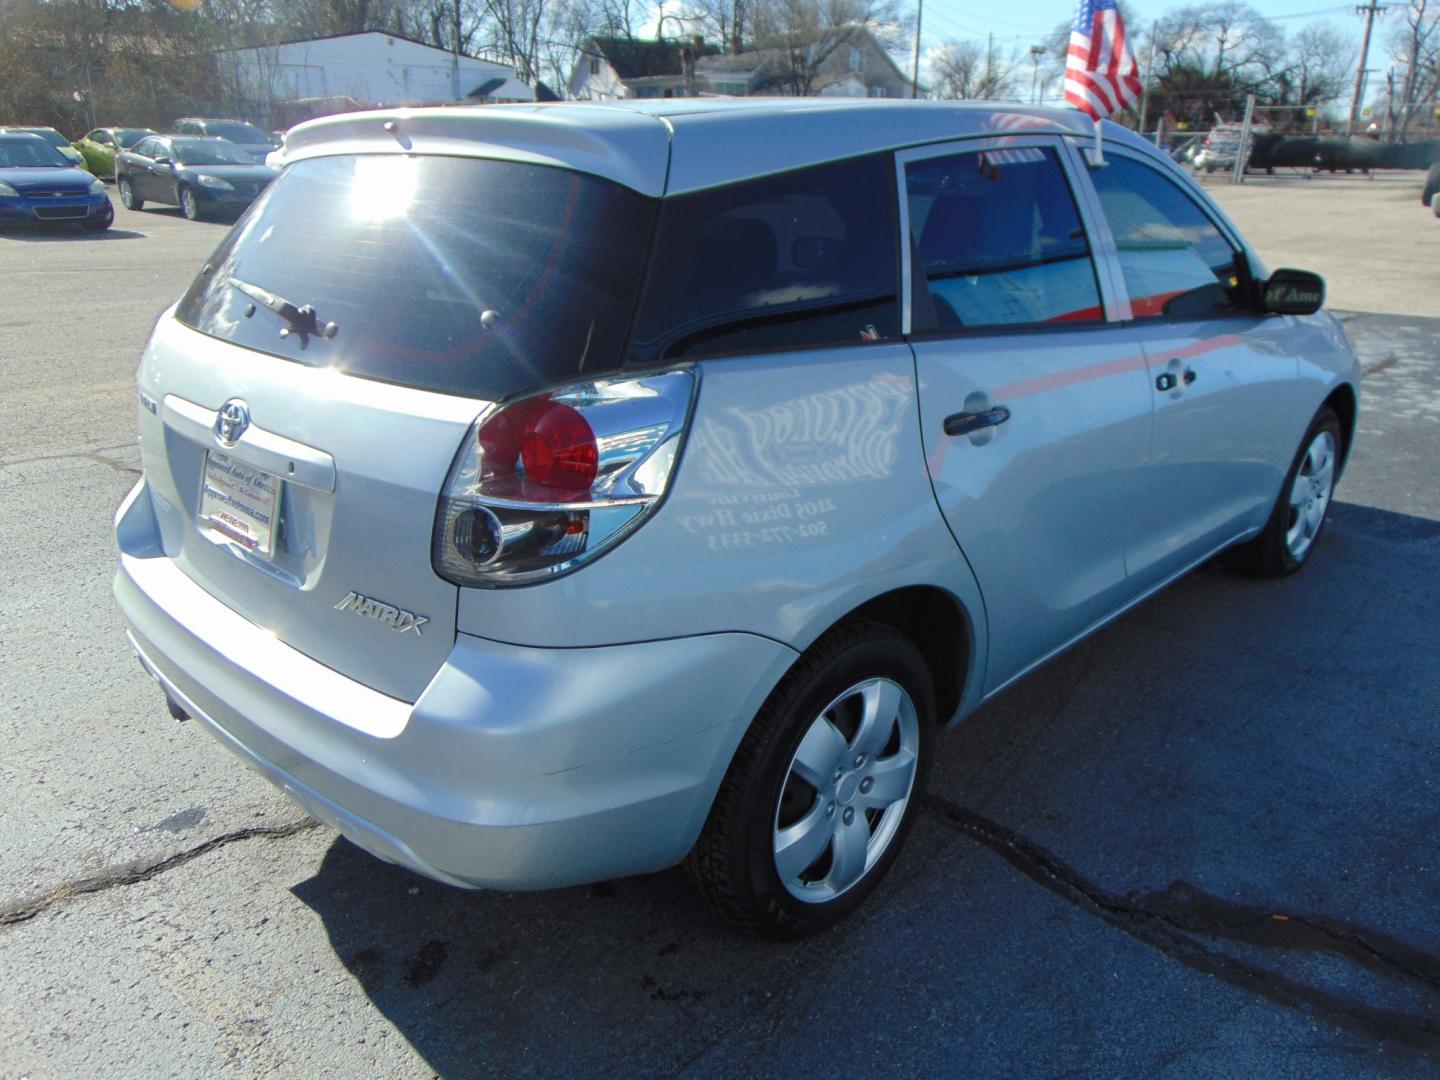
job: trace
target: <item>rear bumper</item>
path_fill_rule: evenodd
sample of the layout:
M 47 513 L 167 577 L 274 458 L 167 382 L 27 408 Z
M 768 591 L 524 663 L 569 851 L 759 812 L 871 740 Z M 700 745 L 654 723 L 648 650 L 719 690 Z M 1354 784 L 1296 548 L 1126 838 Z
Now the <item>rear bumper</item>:
M 459 634 L 451 656 L 413 705 L 385 696 L 289 648 L 206 593 L 162 554 L 143 480 L 122 506 L 116 525 L 121 554 L 113 589 L 141 663 L 182 707 L 311 814 L 379 857 L 457 886 L 519 889 L 559 887 L 659 869 L 679 861 L 694 843 L 732 754 L 749 721 L 796 655 L 771 639 L 736 633 L 585 649 L 530 649 Z

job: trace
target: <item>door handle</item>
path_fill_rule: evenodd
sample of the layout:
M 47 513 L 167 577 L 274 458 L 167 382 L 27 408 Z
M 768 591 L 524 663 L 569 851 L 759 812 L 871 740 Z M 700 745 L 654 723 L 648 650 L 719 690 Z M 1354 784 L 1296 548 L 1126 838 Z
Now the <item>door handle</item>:
M 1177 378 L 1176 374 L 1172 371 L 1163 372 L 1155 378 L 1155 384 L 1157 391 L 1167 392 L 1176 388 L 1181 380 L 1187 386 L 1195 382 L 1197 375 L 1193 368 L 1186 367 L 1181 376 Z
M 996 426 L 1007 421 L 1011 415 L 1010 410 L 1002 405 L 981 411 L 956 413 L 946 418 L 943 424 L 944 433 L 948 436 L 958 436 L 970 434 L 983 429 Z

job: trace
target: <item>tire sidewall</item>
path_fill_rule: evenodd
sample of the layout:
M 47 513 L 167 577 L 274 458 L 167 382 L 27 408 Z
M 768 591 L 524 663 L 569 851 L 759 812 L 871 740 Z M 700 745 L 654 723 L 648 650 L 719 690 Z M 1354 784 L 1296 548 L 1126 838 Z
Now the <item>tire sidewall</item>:
M 202 217 L 197 197 L 189 187 L 181 186 L 179 196 L 182 213 L 188 220 L 197 221 Z
M 136 202 L 133 192 L 133 183 L 127 178 L 121 178 L 117 180 L 122 204 L 126 209 L 132 210 L 136 208 Z
M 1270 549 L 1263 554 L 1279 572 L 1287 574 L 1298 570 L 1308 563 L 1325 531 L 1339 473 L 1343 439 L 1337 415 L 1327 406 L 1319 411 L 1307 429 L 1284 480 L 1271 517 L 1264 534 L 1264 544 Z M 1291 553 L 1285 539 L 1288 530 L 1289 496 L 1310 446 L 1319 433 L 1328 430 L 1334 439 L 1336 460 L 1333 468 L 1330 492 L 1323 517 L 1312 541 L 1303 554 L 1298 558 Z
M 933 758 L 935 704 L 929 673 L 918 650 L 898 633 L 890 637 L 871 636 L 833 654 L 778 706 L 783 712 L 746 799 L 747 814 L 741 825 L 745 857 L 744 876 L 764 909 L 767 923 L 783 936 L 802 936 L 834 924 L 859 907 L 877 886 L 901 851 L 924 794 Z M 773 827 L 781 789 L 798 746 L 816 717 L 842 692 L 867 678 L 889 678 L 905 688 L 917 710 L 919 737 L 916 772 L 903 818 L 883 855 L 855 885 L 834 899 L 815 905 L 792 896 L 778 877 L 773 854 Z

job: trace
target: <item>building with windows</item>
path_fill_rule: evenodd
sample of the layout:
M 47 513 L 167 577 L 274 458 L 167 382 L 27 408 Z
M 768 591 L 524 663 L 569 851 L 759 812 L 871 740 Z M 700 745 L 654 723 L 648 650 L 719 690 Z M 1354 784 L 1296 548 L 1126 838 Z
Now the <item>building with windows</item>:
M 703 56 L 696 61 L 696 76 L 701 92 L 739 96 L 802 96 L 896 98 L 911 96 L 911 83 L 887 52 L 866 28 L 856 27 L 826 35 L 810 43 L 762 48 L 735 54 Z

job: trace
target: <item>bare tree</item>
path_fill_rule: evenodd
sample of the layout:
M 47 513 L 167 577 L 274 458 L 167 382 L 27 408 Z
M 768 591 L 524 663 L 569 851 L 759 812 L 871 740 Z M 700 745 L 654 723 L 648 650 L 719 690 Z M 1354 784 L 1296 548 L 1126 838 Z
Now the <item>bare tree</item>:
M 1405 138 L 1419 111 L 1421 103 L 1433 101 L 1440 92 L 1440 5 L 1432 0 L 1408 0 L 1400 6 L 1401 24 L 1395 28 L 1387 43 L 1391 63 L 1387 71 L 1384 93 L 1387 128 L 1394 137 Z
M 1169 72 L 1180 70 L 1212 82 L 1218 87 L 1233 88 L 1242 94 L 1251 92 L 1262 94 L 1271 89 L 1272 79 L 1286 67 L 1285 33 L 1253 8 L 1236 0 L 1221 0 L 1215 3 L 1189 5 L 1169 11 L 1158 23 L 1155 39 L 1158 75 L 1163 80 Z
M 849 44 L 861 30 L 880 31 L 899 22 L 897 0 L 765 0 L 752 4 L 751 15 L 756 47 L 774 55 L 773 78 L 776 89 L 795 96 L 810 96 L 814 91 L 820 70 L 838 49 Z
M 953 41 L 945 44 L 931 57 L 932 89 L 936 96 L 949 99 L 994 100 L 1015 97 L 1019 62 L 1015 56 L 999 56 L 990 48 L 975 41 Z
M 1344 34 L 1328 23 L 1315 23 L 1303 27 L 1290 39 L 1287 65 L 1279 80 L 1279 104 L 1314 105 L 1337 99 L 1345 93 L 1353 63 L 1354 47 Z

